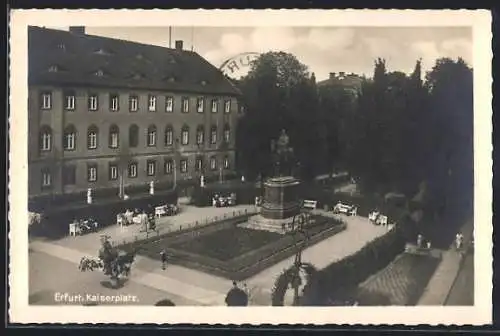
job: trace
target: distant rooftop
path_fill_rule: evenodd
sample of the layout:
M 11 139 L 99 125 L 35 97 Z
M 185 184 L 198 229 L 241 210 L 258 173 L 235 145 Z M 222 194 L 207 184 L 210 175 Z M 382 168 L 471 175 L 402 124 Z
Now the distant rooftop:
M 337 72 L 331 72 L 328 79 L 321 81 L 317 83 L 318 86 L 337 85 L 343 86 L 347 88 L 360 89 L 363 78 L 357 74 L 351 73 L 340 72 L 336 73 Z

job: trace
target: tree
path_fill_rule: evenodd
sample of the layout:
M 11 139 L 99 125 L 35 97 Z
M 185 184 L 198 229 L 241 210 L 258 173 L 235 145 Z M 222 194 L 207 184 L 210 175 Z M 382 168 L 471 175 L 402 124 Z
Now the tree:
M 473 179 L 474 158 L 473 154 L 473 71 L 461 58 L 455 61 L 448 58 L 443 58 L 436 61 L 435 65 L 427 75 L 425 85 L 429 93 L 431 120 L 431 129 L 427 132 L 433 149 L 429 151 L 429 189 L 435 204 L 439 204 L 439 212 L 450 211 L 467 208 L 469 212 L 472 211 Z
M 315 80 L 307 71 L 307 67 L 298 61 L 293 55 L 282 52 L 269 52 L 260 56 L 252 65 L 250 72 L 240 81 L 240 86 L 245 98 L 246 112 L 239 122 L 236 143 L 239 154 L 237 163 L 246 167 L 248 176 L 254 178 L 261 174 L 265 176 L 273 174 L 270 145 L 272 140 L 279 136 L 281 130 L 285 129 L 291 140 L 291 145 L 300 162 L 303 177 L 314 176 L 317 167 L 318 151 L 310 148 L 321 148 L 321 134 L 318 129 L 320 123 L 318 111 L 318 98 Z
M 130 275 L 131 266 L 135 258 L 135 253 L 122 253 L 117 248 L 112 246 L 108 236 L 104 236 L 101 240 L 102 245 L 99 251 L 97 259 L 88 257 L 82 257 L 79 266 L 79 270 L 83 272 L 88 271 L 93 271 L 96 269 L 103 269 L 104 275 L 109 276 L 113 288 L 118 288 L 120 285 L 122 280 Z
M 272 306 L 283 306 L 285 303 L 285 298 L 286 294 L 289 289 L 293 289 L 293 302 L 292 304 L 296 306 L 300 304 L 301 296 L 300 289 L 306 286 L 312 277 L 317 271 L 315 267 L 311 264 L 302 262 L 302 253 L 306 245 L 306 242 L 308 238 L 307 228 L 310 223 L 309 213 L 301 213 L 293 218 L 292 232 L 295 242 L 295 246 L 297 250 L 293 265 L 283 271 L 276 280 L 271 295 Z M 296 235 L 303 235 L 303 241 L 296 241 Z

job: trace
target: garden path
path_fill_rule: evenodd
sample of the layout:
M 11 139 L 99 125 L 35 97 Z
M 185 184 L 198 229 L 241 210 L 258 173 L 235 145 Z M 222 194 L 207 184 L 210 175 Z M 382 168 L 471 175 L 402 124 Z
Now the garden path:
M 439 306 L 444 305 L 457 275 L 460 270 L 461 262 L 461 257 L 459 252 L 455 248 L 453 243 L 448 250 L 442 254 L 442 259 L 437 269 L 428 284 L 417 305 L 428 305 Z M 469 220 L 464 225 L 461 230 L 464 237 L 464 246 L 466 246 L 473 236 L 473 221 Z

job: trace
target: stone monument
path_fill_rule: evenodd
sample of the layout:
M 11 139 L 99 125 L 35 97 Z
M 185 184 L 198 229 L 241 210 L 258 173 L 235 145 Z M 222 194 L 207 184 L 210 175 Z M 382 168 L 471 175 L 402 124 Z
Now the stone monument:
M 295 215 L 299 214 L 301 209 L 300 190 L 300 181 L 293 176 L 293 171 L 297 164 L 295 159 L 293 150 L 289 145 L 289 137 L 283 129 L 280 136 L 277 141 L 272 141 L 271 146 L 275 171 L 274 176 L 263 182 L 264 194 L 259 215 L 252 216 L 243 226 L 254 229 L 285 233 L 287 227 L 292 224 Z
M 300 181 L 294 177 L 292 171 L 296 164 L 293 149 L 289 145 L 289 137 L 283 129 L 280 136 L 276 142 L 272 140 L 271 147 L 273 154 L 273 158 L 275 169 L 275 176 L 264 182 L 264 197 L 262 205 L 261 213 L 264 218 L 273 219 L 284 219 L 292 217 L 300 212 Z

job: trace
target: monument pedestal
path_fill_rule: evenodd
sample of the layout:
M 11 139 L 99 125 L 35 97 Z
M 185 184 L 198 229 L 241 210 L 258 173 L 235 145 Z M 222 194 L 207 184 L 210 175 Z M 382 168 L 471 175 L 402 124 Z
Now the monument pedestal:
M 264 198 L 261 210 L 261 214 L 264 218 L 276 220 L 279 219 L 286 219 L 292 217 L 300 212 L 300 200 L 299 196 L 300 192 L 300 181 L 294 177 L 289 176 L 285 177 L 277 177 L 267 180 L 264 184 Z
M 264 184 L 264 199 L 261 208 L 260 214 L 250 217 L 248 222 L 239 226 L 259 230 L 263 230 L 280 233 L 286 233 L 287 229 L 292 223 L 295 215 L 300 214 L 300 181 L 293 177 L 277 177 L 267 180 Z

